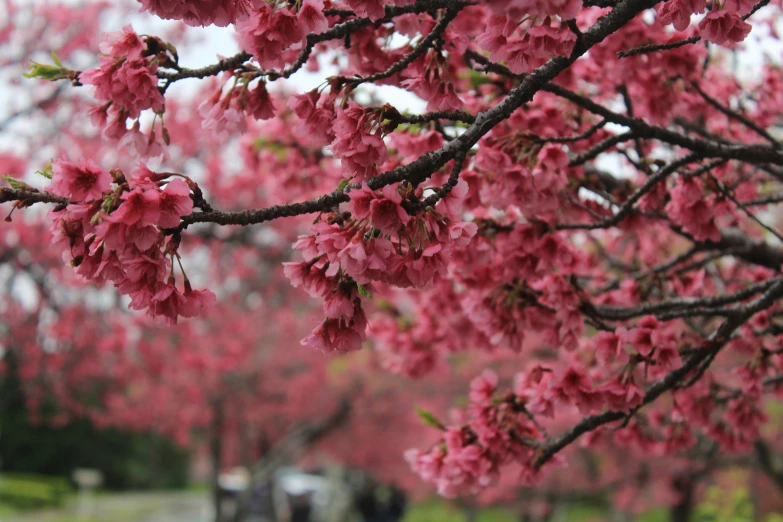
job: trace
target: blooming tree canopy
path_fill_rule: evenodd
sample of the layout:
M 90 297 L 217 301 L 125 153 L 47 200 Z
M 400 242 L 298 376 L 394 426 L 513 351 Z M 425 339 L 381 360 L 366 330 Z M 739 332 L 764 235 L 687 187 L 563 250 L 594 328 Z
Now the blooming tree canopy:
M 101 397 L 107 424 L 117 411 L 132 411 L 132 398 L 173 408 L 166 431 L 178 437 L 212 417 L 180 408 L 181 397 L 212 405 L 228 371 L 245 391 L 243 412 L 253 410 L 253 396 L 296 394 L 318 383 L 329 357 L 367 349 L 382 370 L 417 380 L 429 396 L 442 392 L 443 411 L 422 411 L 421 445 L 405 455 L 416 474 L 450 497 L 543 484 L 579 460 L 578 446 L 605 457 L 605 485 L 624 473 L 629 453 L 666 476 L 666 502 L 676 503 L 671 489 L 719 453 L 741 453 L 779 443 L 767 410 L 782 384 L 783 227 L 776 207 L 783 201 L 783 146 L 776 131 L 783 112 L 783 68 L 743 44 L 756 33 L 775 44 L 780 2 L 671 0 L 140 0 L 128 9 L 179 23 L 160 36 L 137 33 L 130 24 L 99 35 L 98 14 L 115 8 L 98 2 L 75 8 L 4 0 L 7 17 L 0 21 L 0 66 L 15 74 L 7 88 L 26 91 L 26 106 L 0 120 L 0 131 L 13 131 L 16 145 L 0 155 L 6 185 L 0 193 L 8 213 L 3 261 L 19 269 L 39 266 L 36 313 L 5 306 L 23 353 L 32 362 L 43 331 L 77 347 L 85 320 L 110 307 L 101 341 L 86 360 L 50 370 L 103 383 Z M 181 62 L 177 48 L 192 44 L 199 27 L 231 26 L 241 51 L 198 69 Z M 251 369 L 267 360 L 278 369 L 305 358 L 313 381 L 297 390 L 296 379 L 257 380 Z M 384 93 L 406 91 L 422 101 L 419 113 L 396 108 L 394 94 L 379 102 L 380 86 Z M 74 309 L 73 295 L 122 296 L 91 311 Z M 446 414 L 447 403 L 458 404 L 448 375 L 464 377 L 462 410 Z M 62 288 L 55 320 L 43 313 L 54 281 Z M 321 85 L 304 93 L 295 79 L 301 70 L 321 76 Z M 731 57 L 753 56 L 757 75 L 743 76 Z M 241 332 L 229 351 L 212 352 L 205 333 L 221 341 Z M 639 482 L 616 488 L 628 505 Z M 124 418 L 156 424 L 146 408 Z M 81 399 L 63 391 L 59 397 L 78 411 Z M 148 376 L 169 376 L 165 390 Z M 28 381 L 45 367 L 31 362 Z M 263 358 L 248 347 L 266 342 Z M 301 346 L 289 341 L 305 325 Z

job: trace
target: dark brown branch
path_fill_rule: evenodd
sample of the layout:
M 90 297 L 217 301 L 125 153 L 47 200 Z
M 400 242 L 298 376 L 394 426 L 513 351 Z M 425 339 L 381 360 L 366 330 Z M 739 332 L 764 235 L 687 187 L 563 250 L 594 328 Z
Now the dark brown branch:
M 416 14 L 443 8 L 454 8 L 458 6 L 461 8 L 471 3 L 462 2 L 455 0 L 419 0 L 415 3 L 399 7 L 390 5 L 385 6 L 386 16 L 374 22 L 367 18 L 360 18 L 352 19 L 334 26 L 324 33 L 315 35 L 311 34 L 307 36 L 306 45 L 293 64 L 281 72 L 269 71 L 264 73 L 271 81 L 280 78 L 288 78 L 296 72 L 306 63 L 316 44 L 331 40 L 344 38 L 365 27 L 381 25 L 391 21 L 395 17 L 405 14 Z
M 462 151 L 459 151 L 455 158 L 453 167 L 448 180 L 444 185 L 434 191 L 434 193 L 419 202 L 419 208 L 426 208 L 430 206 L 434 206 L 439 200 L 447 196 L 457 184 L 459 180 L 459 175 L 462 170 L 466 156 L 466 152 Z
M 737 121 L 744 125 L 771 143 L 776 148 L 780 148 L 780 143 L 765 130 L 743 115 L 738 112 L 726 107 L 703 91 L 697 82 L 693 81 L 691 85 L 702 98 L 711 106 L 728 117 Z
M 316 44 L 331 40 L 344 38 L 348 35 L 366 27 L 386 23 L 403 14 L 418 13 L 426 12 L 435 9 L 469 5 L 451 0 L 419 0 L 415 3 L 400 7 L 388 5 L 385 7 L 387 16 L 377 21 L 372 21 L 368 18 L 356 18 L 334 25 L 324 33 L 308 35 L 304 47 L 293 64 L 281 71 L 263 71 L 258 75 L 266 75 L 271 81 L 280 78 L 288 78 L 296 72 L 306 63 Z M 176 72 L 158 71 L 158 77 L 172 82 L 188 78 L 202 78 L 216 75 L 224 71 L 237 68 L 253 57 L 244 51 L 212 65 L 198 69 L 192 69 L 182 68 Z
M 171 72 L 162 70 L 158 70 L 157 75 L 159 78 L 167 80 L 171 82 L 189 78 L 204 78 L 217 75 L 222 72 L 235 69 L 252 58 L 252 55 L 243 51 L 233 56 L 225 58 L 216 63 L 197 69 L 182 68 L 175 72 Z
M 626 216 L 631 213 L 634 204 L 657 185 L 678 169 L 688 164 L 699 160 L 699 156 L 695 154 L 690 154 L 667 165 L 654 174 L 622 204 L 616 213 L 612 216 L 596 223 L 567 223 L 555 225 L 556 229 L 593 229 L 606 228 L 614 225 L 618 223 Z
M 45 192 L 41 192 L 36 190 L 31 191 L 18 189 L 4 188 L 0 188 L 0 204 L 7 202 L 18 201 L 22 202 L 26 206 L 39 203 L 68 204 L 68 199 Z
M 684 311 L 693 315 L 701 315 L 700 308 L 705 307 L 707 314 L 720 311 L 721 315 L 733 313 L 734 309 L 726 309 L 718 310 L 713 308 L 742 301 L 768 289 L 777 282 L 783 281 L 783 279 L 777 278 L 753 284 L 732 294 L 719 296 L 698 298 L 690 297 L 679 297 L 653 303 L 648 302 L 634 307 L 625 307 L 609 305 L 593 306 L 592 309 L 603 319 L 616 321 L 621 320 L 626 320 L 643 315 L 654 314 L 676 310 L 685 309 Z
M 438 38 L 441 38 L 447 27 L 467 4 L 456 3 L 449 7 L 444 15 L 433 28 L 429 34 L 420 41 L 412 51 L 383 71 L 365 77 L 347 78 L 339 78 L 340 83 L 346 83 L 355 87 L 361 83 L 374 82 L 387 78 L 403 70 L 432 47 Z
M 779 270 L 783 261 L 783 251 L 775 247 L 764 242 L 756 241 L 749 237 L 745 233 L 738 229 L 726 229 L 721 232 L 721 239 L 717 242 L 707 241 L 702 243 L 694 242 L 703 246 L 708 249 L 723 250 L 732 250 L 736 252 L 736 256 L 750 263 L 769 268 Z
M 729 341 L 731 334 L 755 314 L 767 308 L 783 295 L 783 281 L 778 281 L 761 296 L 743 307 L 736 314 L 726 319 L 715 331 L 711 337 L 708 345 L 696 352 L 679 368 L 670 372 L 663 378 L 647 388 L 642 404 L 636 410 L 652 402 L 681 382 L 706 359 L 710 358 L 713 353 L 718 351 Z M 622 411 L 608 411 L 600 414 L 592 415 L 584 418 L 577 424 L 561 435 L 551 443 L 546 444 L 533 463 L 534 468 L 538 469 L 551 459 L 560 451 L 575 441 L 584 434 L 597 429 L 604 425 L 624 419 L 628 414 Z
M 648 53 L 666 50 L 675 49 L 687 45 L 699 42 L 701 39 L 700 35 L 664 44 L 652 44 L 644 45 L 625 51 L 617 52 L 617 58 L 625 58 Z
M 564 137 L 535 137 L 533 141 L 540 143 L 571 143 L 580 141 L 588 138 L 606 125 L 607 121 L 606 120 L 602 120 L 593 125 L 583 132 L 577 135 Z
M 630 132 L 620 134 L 611 136 L 601 141 L 572 159 L 568 165 L 572 167 L 581 165 L 596 158 L 600 154 L 612 148 L 620 143 L 630 140 L 635 139 L 634 134 Z
M 770 146 L 759 144 L 735 144 L 723 139 L 707 140 L 696 139 L 665 128 L 652 125 L 641 119 L 617 113 L 581 95 L 554 83 L 548 82 L 541 86 L 541 90 L 563 98 L 586 110 L 611 122 L 628 128 L 641 138 L 652 139 L 691 150 L 705 158 L 714 158 L 735 159 L 758 165 L 770 164 L 783 165 L 783 153 Z M 493 72 L 509 78 L 523 81 L 528 75 L 514 74 L 504 66 L 492 63 L 485 57 L 472 51 L 467 51 L 466 58 L 482 65 L 485 71 Z
M 419 115 L 413 115 L 409 116 L 405 115 L 401 116 L 397 121 L 398 123 L 419 124 L 440 120 L 457 121 L 471 124 L 475 121 L 475 117 L 471 114 L 461 111 L 439 111 L 437 112 L 432 112 Z
M 684 39 L 663 44 L 653 44 L 643 45 L 627 51 L 622 51 L 617 53 L 617 58 L 624 58 L 642 54 L 666 50 L 675 49 L 687 45 L 697 43 L 702 40 L 702 36 L 695 36 Z M 770 0 L 763 0 L 756 4 L 749 13 L 743 16 L 743 20 L 747 20 L 751 16 L 757 11 L 768 4 Z
M 601 18 L 587 31 L 583 34 L 571 57 L 554 57 L 530 74 L 499 103 L 494 107 L 478 115 L 472 125 L 461 135 L 438 150 L 426 154 L 409 164 L 392 170 L 368 180 L 367 185 L 374 190 L 390 184 L 406 180 L 416 184 L 431 175 L 452 159 L 460 150 L 467 151 L 498 123 L 507 119 L 515 109 L 531 100 L 534 95 L 590 48 L 621 27 L 640 12 L 656 4 L 658 0 L 626 0 L 619 3 L 613 11 Z M 180 230 L 193 223 L 210 222 L 221 224 L 249 225 L 279 218 L 325 211 L 349 200 L 348 191 L 357 187 L 351 186 L 344 192 L 337 191 L 307 201 L 253 210 L 247 210 L 239 212 L 203 212 L 183 218 Z

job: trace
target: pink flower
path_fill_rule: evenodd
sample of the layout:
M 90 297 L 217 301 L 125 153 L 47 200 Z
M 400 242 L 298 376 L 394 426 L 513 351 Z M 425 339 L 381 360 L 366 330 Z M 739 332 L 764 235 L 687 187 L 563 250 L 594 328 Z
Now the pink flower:
M 126 276 L 123 263 L 119 258 L 116 251 L 111 251 L 103 255 L 100 263 L 94 275 L 95 279 L 100 282 L 111 281 L 116 285 L 121 283 L 125 280 Z
M 360 189 L 350 191 L 349 195 L 351 199 L 350 204 L 351 212 L 356 219 L 361 220 L 370 216 L 370 205 L 375 199 L 375 193 L 366 184 L 362 184 Z
M 151 57 L 131 58 L 112 56 L 100 56 L 98 68 L 85 70 L 79 76 L 80 82 L 95 86 L 95 99 L 112 104 L 93 112 L 91 120 L 102 124 L 104 133 L 108 137 L 118 139 L 125 134 L 127 118 L 137 118 L 143 110 L 151 109 L 160 113 L 164 108 L 164 98 L 158 88 L 157 65 L 151 61 Z M 122 50 L 128 48 L 134 57 L 138 52 L 131 39 L 127 36 L 111 48 Z
M 214 293 L 208 289 L 200 290 L 193 290 L 190 284 L 189 280 L 185 279 L 184 285 L 185 289 L 184 295 L 186 299 L 184 308 L 181 314 L 184 317 L 194 317 L 202 312 L 216 303 L 216 297 Z
M 291 96 L 288 101 L 288 105 L 301 121 L 298 125 L 298 133 L 305 135 L 313 142 L 326 146 L 334 140 L 335 136 L 333 129 L 335 114 L 333 100 L 327 97 L 322 98 L 317 88 L 304 94 Z
M 293 45 L 301 42 L 304 36 L 296 17 L 287 7 L 280 6 L 273 9 L 267 4 L 263 2 L 258 2 L 248 15 L 235 23 L 240 45 L 244 50 L 254 55 L 259 64 L 265 69 L 283 68 L 284 63 L 284 51 Z
M 106 246 L 112 249 L 122 250 L 126 245 L 127 225 L 117 221 L 109 215 L 107 218 L 97 225 L 95 230 L 97 237 L 102 238 Z
M 365 251 L 364 244 L 361 237 L 356 237 L 343 249 L 339 252 L 338 257 L 341 268 L 352 277 L 361 283 L 367 282 L 362 275 L 368 267 L 368 257 Z
M 582 413 L 588 413 L 593 410 L 600 408 L 601 402 L 601 396 L 593 388 L 591 379 L 586 375 L 584 371 L 571 365 L 562 375 L 559 382 L 553 389 L 553 391 L 558 399 L 565 404 L 576 404 Z
M 297 241 L 293 244 L 293 248 L 301 251 L 305 261 L 311 261 L 320 254 L 318 243 L 316 241 L 316 236 L 312 234 L 310 235 L 303 235 L 298 237 Z
M 144 43 L 135 32 L 130 24 L 123 27 L 121 32 L 102 33 L 99 47 L 100 51 L 106 55 L 123 57 L 129 60 L 133 60 L 140 59 L 143 51 L 146 47 Z
M 388 185 L 382 190 L 383 198 L 375 199 L 370 202 L 370 214 L 372 225 L 386 234 L 396 234 L 402 226 L 406 225 L 411 219 L 407 212 L 401 206 L 402 199 L 395 187 Z
M 49 188 L 50 192 L 57 195 L 71 198 L 75 201 L 99 200 L 103 197 L 103 193 L 109 190 L 112 179 L 110 174 L 88 160 L 84 160 L 79 164 L 69 162 L 65 160 L 56 160 L 52 166 L 52 183 Z
M 153 317 L 163 317 L 167 324 L 173 325 L 177 324 L 178 317 L 183 314 L 186 307 L 186 299 L 175 286 L 173 278 L 170 277 L 167 283 L 160 288 L 152 297 L 149 304 L 148 314 Z
M 425 453 L 417 449 L 413 449 L 406 451 L 404 457 L 414 471 L 421 476 L 421 478 L 427 481 L 434 481 L 441 475 L 444 464 L 445 453 L 440 447 L 436 447 L 430 453 Z
M 482 405 L 488 405 L 490 402 L 496 390 L 498 382 L 498 377 L 496 373 L 490 370 L 485 370 L 482 374 L 472 380 L 470 384 L 470 391 L 469 398 L 472 403 Z
M 334 287 L 334 281 L 325 276 L 325 270 L 322 268 L 318 268 L 311 262 L 305 263 L 283 263 L 285 276 L 289 279 L 292 285 L 296 288 L 301 286 L 307 293 L 314 297 L 322 297 Z
M 252 90 L 246 89 L 245 92 L 247 95 L 247 104 L 245 108 L 246 112 L 258 120 L 267 120 L 275 117 L 275 107 L 273 102 L 266 87 L 266 83 L 262 81 Z
M 665 439 L 664 452 L 667 455 L 671 455 L 677 452 L 688 449 L 694 446 L 697 441 L 688 425 L 684 423 L 679 422 L 670 424 L 664 428 L 663 433 Z
M 91 124 L 97 127 L 102 128 L 106 127 L 108 118 L 108 110 L 111 106 L 111 102 L 107 102 L 101 105 L 93 107 L 87 111 L 90 117 Z
M 371 177 L 377 173 L 378 166 L 382 165 L 387 159 L 387 149 L 378 129 L 373 131 L 372 113 L 354 102 L 349 102 L 345 108 L 336 110 L 336 119 L 333 125 L 335 139 L 331 147 L 335 157 L 340 159 L 343 166 L 353 176 L 362 181 Z
M 476 224 L 467 222 L 457 222 L 449 225 L 448 231 L 450 240 L 455 245 L 459 247 L 464 247 L 469 245 L 472 238 L 476 235 L 478 228 Z
M 751 12 L 752 9 L 756 3 L 754 0 L 726 0 L 724 4 L 724 8 L 726 11 L 736 13 L 742 16 L 746 15 Z
M 324 297 L 323 311 L 327 318 L 338 319 L 343 318 L 347 319 L 352 317 L 354 312 L 354 301 L 351 295 L 347 295 L 338 289 L 326 294 Z
M 381 279 L 381 272 L 386 270 L 388 260 L 394 248 L 393 244 L 388 240 L 382 237 L 372 238 L 366 242 L 364 247 L 367 258 L 367 270 L 373 272 L 373 279 Z
M 150 300 L 148 314 L 154 317 L 163 317 L 168 325 L 175 325 L 179 316 L 188 317 L 194 317 L 203 309 L 215 303 L 215 295 L 208 290 L 200 291 L 193 291 L 186 279 L 184 294 L 179 292 L 175 285 L 173 277 L 170 277 L 167 283 L 160 288 Z
M 508 68 L 514 73 L 519 74 L 527 72 L 533 68 L 532 55 L 528 39 L 523 39 L 517 38 L 510 41 L 502 48 L 495 53 L 498 59 L 506 60 Z
M 699 24 L 699 28 L 703 37 L 709 41 L 718 45 L 738 43 L 744 40 L 749 33 L 752 27 L 746 22 L 735 12 L 731 12 L 724 10 L 718 11 L 710 11 Z
M 186 182 L 179 178 L 176 178 L 168 183 L 160 195 L 159 201 L 160 215 L 157 224 L 164 228 L 172 228 L 178 226 L 180 222 L 180 218 L 191 214 L 193 209 L 193 202 L 190 196 L 190 190 Z
M 423 287 L 429 282 L 435 273 L 444 269 L 447 261 L 442 245 L 438 244 L 434 244 L 429 246 L 420 253 L 415 253 L 413 260 L 409 257 L 405 259 L 406 269 L 406 274 L 411 283 L 417 287 Z
M 237 90 L 234 94 L 228 95 L 221 100 L 222 91 L 218 90 L 215 94 L 201 103 L 198 108 L 199 113 L 204 119 L 202 122 L 202 128 L 207 129 L 212 129 L 216 136 L 221 137 L 225 137 L 232 133 L 237 132 L 241 133 L 246 131 L 247 127 L 247 118 L 243 108 L 234 102 L 239 93 Z
M 373 21 L 377 21 L 385 16 L 385 12 L 382 0 L 346 0 L 349 6 L 361 17 L 366 17 Z
M 300 119 L 306 120 L 316 111 L 320 96 L 318 89 L 312 89 L 314 90 L 301 94 L 295 94 L 290 97 L 288 101 L 289 106 Z
M 556 15 L 565 20 L 574 19 L 582 7 L 582 0 L 486 0 L 486 2 L 493 13 L 499 16 L 506 15 L 514 21 L 519 21 L 525 16 L 539 16 Z
M 154 225 L 133 225 L 126 228 L 126 243 L 133 244 L 141 251 L 145 251 L 151 248 L 161 236 L 162 232 Z
M 663 25 L 672 24 L 677 31 L 684 31 L 690 24 L 691 15 L 704 12 L 706 5 L 706 0 L 670 0 L 658 6 L 658 19 Z
M 656 345 L 658 340 L 657 330 L 661 327 L 660 323 L 652 316 L 646 316 L 639 321 L 636 328 L 631 329 L 621 328 L 617 329 L 617 334 L 623 342 L 629 343 L 635 351 L 644 357 L 649 357 Z
M 721 214 L 725 208 L 725 202 L 717 201 L 714 193 L 706 197 L 701 183 L 696 177 L 689 177 L 678 181 L 677 185 L 670 191 L 670 201 L 665 207 L 674 222 L 682 226 L 685 231 L 693 235 L 696 240 L 701 241 L 707 240 L 718 241 L 720 237 L 720 232 L 715 224 L 715 217 Z
M 438 84 L 436 92 L 432 96 L 427 99 L 428 103 L 427 108 L 428 111 L 454 111 L 464 109 L 465 103 L 457 94 L 454 84 L 450 81 L 443 81 Z
M 627 362 L 629 358 L 628 354 L 622 347 L 623 342 L 617 335 L 611 332 L 598 332 L 593 338 L 595 349 L 596 357 L 601 364 L 605 365 L 615 360 L 623 364 Z
M 127 276 L 130 281 L 148 284 L 164 280 L 168 269 L 167 257 L 161 256 L 156 259 L 144 254 L 141 254 L 128 260 L 124 264 Z
M 112 213 L 109 218 L 112 222 L 121 223 L 126 225 L 141 224 L 156 224 L 161 214 L 161 195 L 159 191 L 155 190 L 150 190 L 134 189 L 133 191 L 123 194 L 121 203 L 117 210 Z
M 631 380 L 624 381 L 621 379 L 614 379 L 601 386 L 600 391 L 603 395 L 603 399 L 609 408 L 616 411 L 628 411 L 642 404 L 644 397 L 644 391 Z
M 148 169 L 145 163 L 141 162 L 136 165 L 136 169 L 131 174 L 128 178 L 128 184 L 133 189 L 137 189 L 137 188 L 150 191 L 159 191 L 159 182 L 168 176 L 164 174 L 162 175 L 154 172 Z
M 142 7 L 141 11 L 148 11 L 163 19 L 183 20 L 190 26 L 207 26 L 213 24 L 220 26 L 226 26 L 233 22 L 239 17 L 248 12 L 251 5 L 251 0 L 221 0 L 199 1 L 194 2 L 179 0 L 140 0 Z
M 297 15 L 298 21 L 304 32 L 309 33 L 316 34 L 325 33 L 328 29 L 328 22 L 323 13 L 323 0 L 304 0 L 300 9 Z
M 344 318 L 337 319 L 327 318 L 307 337 L 301 341 L 301 345 L 308 345 L 326 353 L 347 353 L 361 349 L 362 342 L 366 339 L 366 331 L 367 321 L 360 304 L 357 301 L 352 318 L 348 319 Z
M 559 28 L 544 25 L 531 27 L 528 32 L 530 36 L 530 49 L 532 54 L 538 58 L 543 58 L 547 59 L 553 56 L 570 56 L 576 41 L 576 35 L 565 25 Z

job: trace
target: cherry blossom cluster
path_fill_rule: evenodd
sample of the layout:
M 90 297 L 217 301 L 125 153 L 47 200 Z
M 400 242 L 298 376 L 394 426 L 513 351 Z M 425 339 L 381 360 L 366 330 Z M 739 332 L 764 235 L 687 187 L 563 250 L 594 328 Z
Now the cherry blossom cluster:
M 698 28 L 700 33 L 706 40 L 719 45 L 726 45 L 730 46 L 743 41 L 751 31 L 751 25 L 744 21 L 743 17 L 751 12 L 756 2 L 745 0 L 728 0 L 724 2 L 712 2 L 709 11 L 699 23 Z M 691 15 L 704 13 L 707 6 L 706 0 L 669 0 L 658 7 L 658 15 L 661 23 L 673 25 L 676 30 L 683 31 L 691 24 Z
M 247 13 L 253 4 L 252 0 L 216 0 L 193 2 L 185 0 L 140 0 L 142 11 L 147 11 L 163 19 L 184 20 L 188 25 L 201 26 L 213 25 L 226 26 L 234 22 L 238 15 Z
M 412 400 L 437 412 L 468 403 L 445 423 L 423 411 L 442 439 L 428 449 L 408 454 L 413 468 L 444 495 L 519 498 L 520 485 L 539 485 L 554 493 L 569 490 L 553 463 L 580 461 L 574 445 L 601 456 L 602 486 L 625 508 L 638 509 L 647 490 L 698 474 L 727 454 L 748 451 L 775 430 L 763 431 L 782 378 L 780 300 L 783 295 L 779 223 L 783 156 L 776 131 L 783 105 L 783 71 L 766 63 L 759 78 L 738 80 L 722 60 L 749 35 L 749 19 L 765 2 L 727 1 L 558 0 L 400 1 L 370 0 L 241 1 L 141 0 L 142 10 L 197 26 L 233 24 L 241 52 L 195 70 L 180 65 L 172 39 L 138 35 L 130 28 L 56 50 L 67 63 L 79 63 L 70 47 L 101 51 L 97 67 L 81 72 L 34 63 L 28 76 L 91 85 L 99 105 L 88 111 L 102 135 L 58 119 L 57 154 L 94 159 L 53 163 L 51 187 L 44 193 L 21 181 L 52 156 L 44 132 L 29 140 L 30 158 L 0 153 L 0 170 L 10 187 L 0 187 L 0 200 L 21 207 L 55 204 L 41 230 L 32 233 L 20 219 L 2 229 L 10 258 L 30 274 L 45 302 L 52 278 L 72 286 L 36 244 L 45 244 L 50 224 L 58 250 L 83 279 L 100 285 L 110 282 L 138 308 L 169 323 L 199 314 L 216 299 L 209 290 L 194 291 L 181 265 L 180 238 L 209 259 L 200 273 L 222 297 L 219 313 L 169 329 L 180 341 L 133 342 L 120 332 L 122 321 L 107 313 L 108 336 L 68 375 L 64 356 L 50 359 L 69 378 L 113 384 L 96 419 L 108 423 L 118 416 L 140 430 L 156 423 L 144 405 L 186 398 L 201 407 L 170 416 L 195 429 L 206 428 L 213 406 L 231 393 L 222 383 L 240 383 L 242 402 L 227 406 L 225 433 L 236 433 L 247 418 L 254 442 L 279 391 L 258 387 L 249 373 L 274 362 L 373 348 L 341 365 L 365 364 L 418 380 L 425 393 Z M 42 81 L 29 110 L 39 116 L 88 113 L 85 99 L 47 91 Z M 412 115 L 368 95 L 368 85 L 402 88 L 424 100 L 427 109 Z M 92 344 L 72 328 L 77 311 L 50 306 L 59 318 L 45 335 L 74 347 Z M 280 329 L 274 353 L 256 353 L 258 317 Z M 298 93 L 287 80 L 302 69 L 325 76 L 317 89 Z M 202 80 L 196 99 L 177 100 L 170 85 L 185 79 Z M 32 340 L 26 379 L 45 366 L 45 355 Z M 57 399 L 77 415 L 89 412 L 62 384 Z M 226 340 L 214 353 L 197 340 L 208 332 Z M 141 158 L 162 155 L 164 168 L 129 167 Z M 160 429 L 184 441 L 188 430 L 166 419 Z M 308 402 L 283 376 L 275 386 L 302 403 Z M 27 36 L 0 31 L 0 49 Z M 14 316 L 15 330 L 33 339 L 20 311 Z M 644 470 L 657 485 L 637 485 L 631 474 Z M 293 332 L 314 349 L 288 350 Z M 0 133 L 26 117 L 23 111 L 0 123 Z M 566 473 L 598 488 L 575 464 Z M 141 355 L 138 362 L 121 353 L 130 344 Z M 304 381 L 322 382 L 323 363 Z M 198 183 L 169 172 L 199 172 Z M 377 388 L 397 377 L 372 375 Z M 41 49 L 28 41 L 25 60 Z M 103 171 L 96 164 L 121 165 L 123 170 Z M 289 261 L 291 243 L 302 260 Z M 254 333 L 229 340 L 233 331 Z M 476 368 L 493 368 L 475 379 Z M 759 15 L 754 23 L 775 25 Z
M 631 329 L 621 328 L 615 333 L 601 332 L 590 341 L 595 359 L 588 367 L 575 358 L 567 365 L 552 368 L 541 364 L 515 376 L 511 390 L 500 393 L 498 375 L 488 369 L 470 383 L 469 407 L 453 427 L 435 423 L 444 432 L 442 441 L 426 451 L 410 450 L 406 456 L 414 469 L 423 479 L 434 483 L 442 495 L 450 497 L 475 493 L 495 483 L 500 470 L 512 465 L 519 470 L 519 480 L 524 483 L 536 483 L 543 479 L 542 471 L 554 466 L 541 458 L 553 441 L 544 424 L 557 425 L 557 419 L 575 410 L 584 415 L 611 411 L 626 414 L 612 429 L 592 434 L 584 444 L 591 446 L 612 442 L 662 456 L 673 455 L 696 445 L 695 430 L 700 430 L 717 440 L 726 451 L 746 451 L 759 436 L 759 427 L 767 418 L 759 407 L 762 377 L 773 364 L 768 355 L 754 356 L 751 362 L 737 369 L 736 374 L 743 393 L 724 390 L 708 380 L 674 393 L 674 411 L 670 416 L 657 411 L 645 416 L 646 422 L 634 421 L 629 423 L 630 414 L 645 402 L 645 391 L 639 386 L 649 379 L 659 378 L 682 364 L 676 345 L 683 339 L 669 327 L 648 316 Z M 740 340 L 732 348 L 747 350 Z M 612 377 L 614 368 L 622 368 Z
M 51 210 L 53 243 L 62 250 L 63 259 L 71 264 L 84 280 L 102 284 L 111 281 L 121 294 L 130 295 L 130 309 L 146 310 L 149 315 L 175 325 L 179 316 L 193 317 L 214 303 L 215 297 L 210 290 L 193 290 L 183 269 L 184 290 L 176 286 L 174 259 L 182 267 L 178 251 L 180 240 L 178 235 L 167 235 L 164 230 L 178 227 L 181 217 L 191 214 L 193 207 L 189 182 L 179 178 L 167 180 L 170 175 L 153 173 L 141 163 L 127 179 L 121 171 L 108 172 L 89 161 L 73 163 L 63 159 L 52 163 L 50 192 L 69 200 Z
M 486 31 L 476 39 L 483 49 L 491 52 L 490 59 L 496 62 L 505 62 L 513 73 L 528 73 L 554 56 L 569 56 L 576 41 L 576 35 L 563 21 L 552 25 L 550 16 L 557 15 L 563 20 L 573 19 L 581 8 L 580 1 L 571 1 L 562 6 L 548 5 L 541 7 L 548 8 L 556 8 L 556 12 L 534 14 L 525 9 L 513 11 L 494 10 L 498 13 L 487 20 Z M 544 20 L 538 25 L 534 25 L 537 16 Z M 528 21 L 521 24 L 523 18 Z
M 212 130 L 217 136 L 226 136 L 234 132 L 245 132 L 247 128 L 247 118 L 251 117 L 256 120 L 267 120 L 273 118 L 275 114 L 275 106 L 264 81 L 255 82 L 255 86 L 250 88 L 251 78 L 244 78 L 240 76 L 235 76 L 229 92 L 225 93 L 223 87 L 219 88 L 199 105 L 198 110 L 203 119 L 202 128 Z
M 324 309 L 327 319 L 303 342 L 325 351 L 343 352 L 358 349 L 366 336 L 367 321 L 361 307 L 360 293 L 369 297 L 373 281 L 401 288 L 418 288 L 426 286 L 436 274 L 445 274 L 454 247 L 465 247 L 477 230 L 476 224 L 460 221 L 459 198 L 464 191 L 456 190 L 434 207 L 412 215 L 402 207 L 403 195 L 409 203 L 418 191 L 420 196 L 423 189 L 414 190 L 410 185 L 388 185 L 379 193 L 365 186 L 351 192 L 350 213 L 323 215 L 313 227 L 313 234 L 300 237 L 294 247 L 302 252 L 304 262 L 286 264 L 286 274 L 295 286 L 301 286 L 311 294 L 324 299 Z
M 101 128 L 106 137 L 112 139 L 123 139 L 123 144 L 133 144 L 141 156 L 161 156 L 169 140 L 168 131 L 163 123 L 164 97 L 158 86 L 157 70 L 160 65 L 170 65 L 175 62 L 170 48 L 161 40 L 153 37 L 139 37 L 128 24 L 121 32 L 103 34 L 100 46 L 99 68 L 85 70 L 79 74 L 79 81 L 95 87 L 94 97 L 103 104 L 89 110 L 93 124 Z M 154 124 L 148 135 L 141 134 L 139 118 L 144 110 L 151 110 L 161 119 L 160 134 L 156 134 Z M 128 119 L 135 120 L 130 131 L 126 128 Z
M 325 32 L 329 24 L 323 13 L 323 2 L 319 0 L 306 0 L 299 5 L 299 10 L 293 10 L 284 2 L 255 2 L 248 14 L 237 21 L 236 28 L 240 45 L 253 55 L 263 69 L 280 69 L 287 63 L 293 62 L 304 43 L 305 37 L 309 34 L 317 34 Z

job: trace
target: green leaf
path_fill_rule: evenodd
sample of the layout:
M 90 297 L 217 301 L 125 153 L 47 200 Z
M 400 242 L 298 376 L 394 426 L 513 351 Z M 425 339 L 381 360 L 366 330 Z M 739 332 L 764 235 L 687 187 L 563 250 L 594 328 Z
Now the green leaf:
M 40 175 L 50 180 L 51 180 L 53 176 L 52 165 L 50 162 L 44 169 L 40 171 L 36 171 L 35 173 Z
M 9 175 L 2 175 L 1 177 L 10 185 L 12 189 L 19 190 L 33 190 L 33 188 L 27 184 Z
M 416 412 L 426 425 L 444 431 L 446 430 L 445 425 L 438 420 L 435 415 L 428 411 L 417 406 L 415 408 Z
M 344 191 L 344 190 L 349 184 L 351 179 L 345 178 L 341 180 L 336 189 L 336 191 Z
M 360 283 L 356 283 L 357 285 L 358 291 L 361 296 L 372 299 L 372 294 L 362 285 Z
M 113 207 L 116 200 L 117 194 L 111 194 L 106 197 L 101 206 L 102 210 L 106 213 L 110 213 Z
M 68 79 L 69 75 L 73 73 L 71 70 L 61 66 L 43 64 L 32 61 L 27 72 L 23 74 L 25 78 L 37 78 L 52 81 L 56 81 L 62 79 Z
M 267 143 L 266 139 L 261 138 L 257 138 L 252 142 L 254 152 L 259 152 L 264 149 Z

